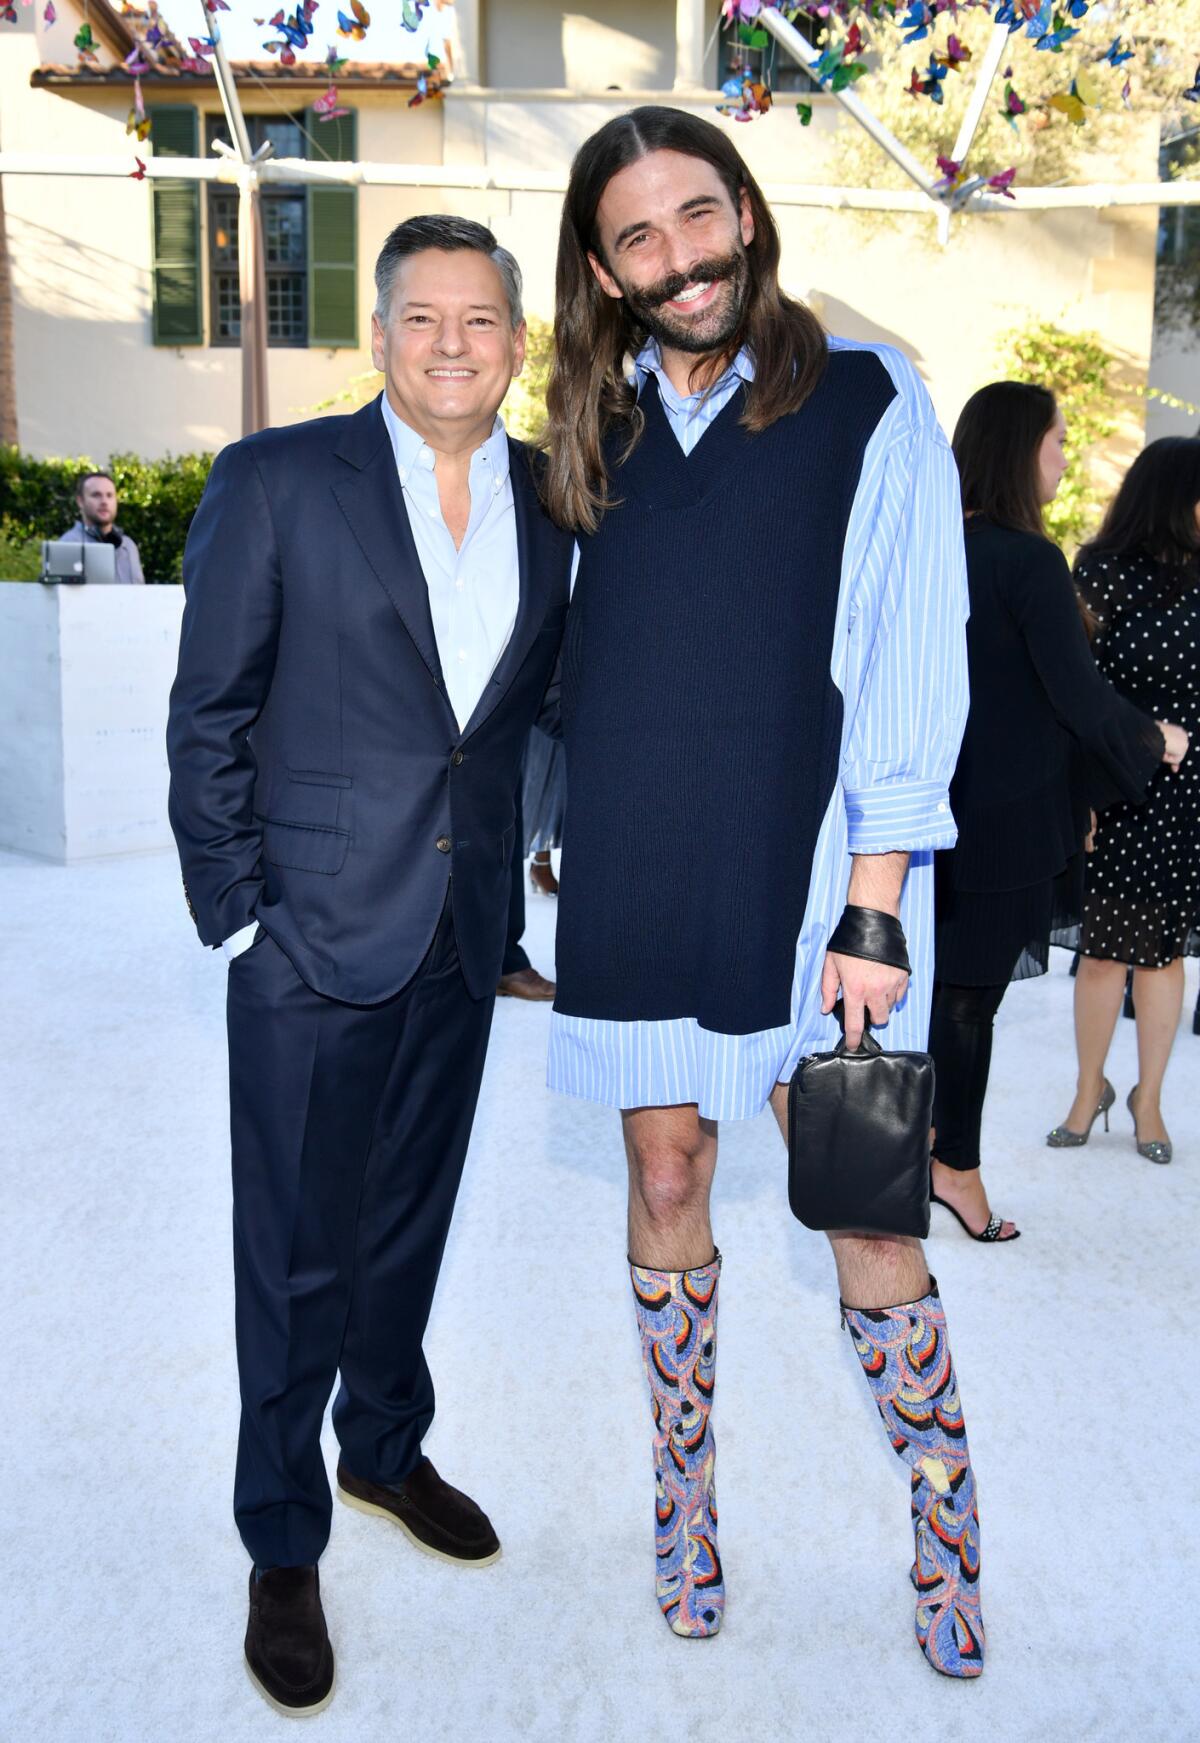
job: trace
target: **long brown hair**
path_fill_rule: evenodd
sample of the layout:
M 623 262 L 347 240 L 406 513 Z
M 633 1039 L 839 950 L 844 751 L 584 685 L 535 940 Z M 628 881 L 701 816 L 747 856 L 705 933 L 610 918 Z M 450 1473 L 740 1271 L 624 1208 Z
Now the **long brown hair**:
M 998 381 L 981 388 L 966 401 L 955 427 L 952 446 L 960 477 L 963 514 L 978 514 L 999 525 L 1047 537 L 1040 498 L 1039 451 L 1042 441 L 1056 421 L 1057 407 L 1053 392 L 1039 385 L 1012 381 Z
M 625 301 L 605 294 L 588 261 L 589 252 L 601 255 L 595 217 L 606 186 L 616 173 L 654 151 L 667 149 L 706 161 L 715 169 L 736 211 L 744 188 L 755 230 L 747 249 L 749 291 L 744 318 L 719 361 L 724 369 L 745 345 L 753 355 L 755 373 L 740 421 L 755 433 L 802 405 L 819 382 L 827 359 L 826 333 L 813 312 L 781 290 L 778 280 L 781 247 L 777 226 L 761 190 L 730 140 L 718 127 L 690 113 L 666 107 L 644 106 L 610 120 L 582 145 L 573 162 L 560 228 L 556 280 L 555 354 L 547 389 L 548 422 L 544 438 L 549 454 L 542 492 L 549 514 L 562 526 L 593 533 L 610 501 L 603 443 L 611 428 L 627 423 L 630 438 L 620 458 L 626 458 L 642 432 L 635 391 L 623 378 L 624 354 L 636 355 L 647 338 Z

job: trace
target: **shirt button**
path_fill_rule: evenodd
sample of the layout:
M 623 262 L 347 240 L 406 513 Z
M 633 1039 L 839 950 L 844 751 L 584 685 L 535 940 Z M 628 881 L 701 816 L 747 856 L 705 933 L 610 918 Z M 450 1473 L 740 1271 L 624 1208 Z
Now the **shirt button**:
M 456 749 L 453 753 L 451 759 L 452 766 L 457 767 L 461 766 L 464 760 L 464 754 L 460 749 Z
M 461 578 L 456 578 L 455 585 L 457 591 L 463 591 L 465 586 L 465 581 Z
M 451 850 L 451 841 L 449 837 L 445 836 L 440 836 L 435 843 L 438 851 L 444 854 L 448 854 Z
M 467 657 L 465 649 L 458 649 L 457 657 L 460 662 L 464 662 Z
M 429 518 L 435 520 L 439 519 L 437 510 L 432 508 L 428 510 Z
M 943 802 L 939 802 L 936 808 L 939 813 L 944 813 L 948 810 L 947 804 Z

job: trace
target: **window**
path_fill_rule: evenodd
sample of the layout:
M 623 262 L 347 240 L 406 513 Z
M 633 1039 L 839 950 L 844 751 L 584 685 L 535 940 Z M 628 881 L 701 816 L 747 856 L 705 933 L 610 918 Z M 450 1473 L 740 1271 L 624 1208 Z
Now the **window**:
M 722 22 L 719 38 L 718 86 L 730 77 L 735 63 L 744 66 L 748 64 L 757 75 L 762 76 L 772 92 L 791 92 L 810 99 L 819 87 L 790 54 L 771 38 L 766 49 L 759 52 L 745 50 L 739 42 L 736 28 L 730 32 Z M 826 20 L 811 14 L 798 13 L 791 21 L 800 36 L 815 48 L 818 34 L 826 28 Z
M 1155 291 L 1155 318 L 1163 327 L 1189 330 L 1192 335 L 1200 334 L 1200 206 L 1164 205 L 1160 208 Z M 1176 175 L 1194 176 L 1200 161 L 1200 129 L 1194 129 L 1163 144 L 1160 154 L 1160 179 L 1167 180 Z
M 271 183 L 261 190 L 268 332 L 268 343 L 273 346 L 305 346 L 308 342 L 308 231 L 305 189 Z M 238 192 L 227 185 L 209 183 L 208 190 L 210 310 L 210 343 L 215 346 L 231 346 L 240 343 L 240 292 L 238 262 Z M 306 157 L 303 117 L 250 115 L 246 117 L 251 147 L 256 150 L 269 141 L 277 157 Z M 206 117 L 206 146 L 210 153 L 215 140 L 229 141 L 225 117 Z

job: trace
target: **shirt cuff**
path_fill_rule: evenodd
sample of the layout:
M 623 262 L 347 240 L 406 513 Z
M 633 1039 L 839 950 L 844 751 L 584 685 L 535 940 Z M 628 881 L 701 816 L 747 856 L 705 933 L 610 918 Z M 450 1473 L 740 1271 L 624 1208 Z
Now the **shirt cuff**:
M 854 791 L 846 790 L 844 795 L 848 828 L 848 845 L 851 855 L 950 848 L 956 843 L 957 829 L 951 813 L 948 789 L 939 782 L 902 781 Z
M 258 930 L 258 921 L 252 921 L 222 942 L 222 949 L 228 961 L 232 961 L 250 947 Z

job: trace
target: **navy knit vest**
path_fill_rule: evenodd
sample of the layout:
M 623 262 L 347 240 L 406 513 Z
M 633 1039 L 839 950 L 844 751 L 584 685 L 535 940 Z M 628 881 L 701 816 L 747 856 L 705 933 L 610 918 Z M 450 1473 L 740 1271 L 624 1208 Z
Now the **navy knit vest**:
M 785 1025 L 815 843 L 838 773 L 843 705 L 829 673 L 844 541 L 867 442 L 896 391 L 881 361 L 870 352 L 833 351 L 820 384 L 800 410 L 752 436 L 743 427 L 740 388 L 686 458 L 667 420 L 653 377 L 642 392 L 645 432 L 626 464 L 612 469 L 614 505 L 592 537 L 584 538 L 564 650 L 563 719 L 567 758 L 567 802 L 556 952 L 557 1010 L 567 1015 L 624 1021 L 690 1017 L 711 1031 L 739 1036 Z

